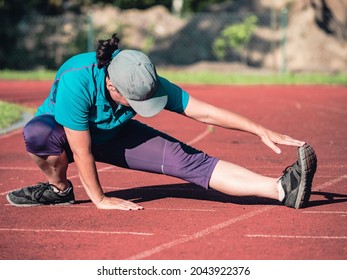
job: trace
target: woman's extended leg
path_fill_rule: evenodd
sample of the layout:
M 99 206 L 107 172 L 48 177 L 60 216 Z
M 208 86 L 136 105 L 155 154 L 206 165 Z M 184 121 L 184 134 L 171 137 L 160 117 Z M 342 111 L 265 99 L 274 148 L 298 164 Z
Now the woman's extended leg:
M 214 189 L 229 195 L 242 196 L 256 196 L 269 198 L 279 200 L 278 178 L 272 178 L 260 175 L 247 169 L 226 161 L 220 160 L 217 164 L 212 174 L 210 181 L 210 187 Z
M 312 181 L 317 164 L 315 152 L 309 144 L 298 148 L 298 159 L 293 165 L 286 169 L 281 178 L 273 178 L 261 175 L 229 162 L 219 160 L 193 148 L 163 133 L 136 121 L 131 121 L 115 139 L 106 145 L 104 145 L 95 151 L 95 158 L 101 161 L 131 169 L 160 173 L 176 177 L 194 183 L 207 189 L 209 187 L 229 195 L 238 196 L 256 196 L 278 200 L 288 207 L 300 208 L 306 206 L 309 199 Z
M 231 163 L 214 158 L 204 153 L 184 144 L 177 140 L 163 133 L 136 121 L 131 121 L 124 129 L 123 133 L 117 136 L 115 140 L 99 148 L 95 154 L 97 160 L 132 169 L 154 172 L 174 176 L 201 186 L 207 189 L 209 187 L 229 195 L 240 196 L 259 196 L 278 200 L 279 196 L 277 179 L 263 176 Z
M 307 206 L 310 196 L 313 179 L 317 166 L 317 159 L 314 149 L 308 144 L 298 148 L 298 158 L 296 162 L 285 169 L 280 179 L 266 177 L 253 172 L 241 167 L 225 161 L 219 161 L 211 175 L 210 183 L 210 187 L 227 194 L 234 195 L 245 196 L 252 195 L 280 200 L 284 205 L 298 209 Z

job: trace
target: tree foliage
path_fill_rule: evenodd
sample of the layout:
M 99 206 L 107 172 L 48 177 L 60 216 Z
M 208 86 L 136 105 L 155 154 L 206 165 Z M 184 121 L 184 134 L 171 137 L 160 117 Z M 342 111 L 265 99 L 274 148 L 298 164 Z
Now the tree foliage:
M 224 28 L 214 42 L 213 47 L 213 51 L 215 56 L 220 60 L 224 59 L 226 57 L 228 50 L 236 50 L 238 51 L 245 47 L 249 41 L 256 27 L 257 20 L 257 16 L 250 16 L 245 18 L 243 22 L 235 24 L 230 25 Z
M 60 14 L 67 10 L 73 10 L 78 12 L 81 7 L 93 4 L 111 4 L 120 8 L 121 9 L 129 9 L 133 8 L 142 9 L 146 9 L 156 5 L 162 5 L 166 7 L 170 10 L 172 5 L 172 0 L 100 0 L 31 0 L 0 0 L 0 14 L 21 14 L 30 13 L 34 11 L 39 13 L 56 15 L 54 14 Z M 225 0 L 184 0 L 183 12 L 201 12 L 209 6 L 218 3 L 225 2 Z
M 142 9 L 146 9 L 156 5 L 163 5 L 171 11 L 173 0 L 91 0 L 8 0 L 0 0 L 0 36 L 2 43 L 0 46 L 0 68 L 6 67 L 6 62 L 15 52 L 16 48 L 20 47 L 21 42 L 19 37 L 21 36 L 18 32 L 18 27 L 25 16 L 30 15 L 60 15 L 64 14 L 68 11 L 73 12 L 77 15 L 81 13 L 81 8 L 94 4 L 110 4 L 116 6 L 121 9 L 129 9 L 133 8 Z M 183 13 L 191 13 L 203 11 L 208 6 L 215 3 L 223 2 L 225 0 L 184 0 Z M 148 45 L 150 45 L 151 41 L 148 41 Z

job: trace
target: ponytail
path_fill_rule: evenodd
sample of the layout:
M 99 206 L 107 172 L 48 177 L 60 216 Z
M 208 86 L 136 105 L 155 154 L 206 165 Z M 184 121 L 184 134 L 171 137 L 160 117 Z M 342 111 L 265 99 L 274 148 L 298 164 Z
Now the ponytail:
M 96 52 L 98 67 L 100 69 L 109 64 L 109 63 L 112 59 L 112 55 L 118 48 L 119 43 L 120 39 L 117 36 L 117 34 L 113 34 L 111 39 L 103 40 L 99 40 Z

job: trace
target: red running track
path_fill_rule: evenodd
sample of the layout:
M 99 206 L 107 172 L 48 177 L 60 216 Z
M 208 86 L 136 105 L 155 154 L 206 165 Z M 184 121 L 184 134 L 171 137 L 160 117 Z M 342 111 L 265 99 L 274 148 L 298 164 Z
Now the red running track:
M 347 259 L 347 156 L 347 87 L 336 86 L 183 86 L 191 94 L 212 103 L 232 110 L 253 119 L 270 128 L 306 141 L 314 147 L 318 156 L 318 166 L 309 207 L 297 210 L 281 206 L 273 201 L 251 197 L 240 198 L 226 196 L 211 190 L 205 191 L 177 179 L 164 176 L 125 170 L 103 164 L 98 165 L 101 181 L 105 191 L 111 195 L 133 200 L 144 206 L 146 210 L 129 212 L 97 210 L 88 199 L 79 181 L 75 166 L 71 165 L 68 176 L 74 182 L 77 204 L 72 206 L 51 206 L 24 208 L 17 208 L 9 205 L 5 197 L 7 192 L 45 179 L 26 155 L 20 129 L 0 136 L 0 205 L 1 217 L 0 234 L 1 260 L 15 259 L 93 260 L 138 259 L 173 260 L 194 259 L 241 260 L 324 260 Z M 280 176 L 284 168 L 296 160 L 296 148 L 283 147 L 282 154 L 278 156 L 270 150 L 256 137 L 244 133 L 217 128 L 213 131 L 204 125 L 164 111 L 159 116 L 142 120 L 211 154 L 269 176 Z M 50 82 L 34 82 L 0 81 L 0 99 L 37 107 L 49 91 Z

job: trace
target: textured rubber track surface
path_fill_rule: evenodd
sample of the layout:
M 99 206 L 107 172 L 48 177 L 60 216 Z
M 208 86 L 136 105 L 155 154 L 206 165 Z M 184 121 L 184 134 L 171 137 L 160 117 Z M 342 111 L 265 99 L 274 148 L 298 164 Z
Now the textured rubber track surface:
M 269 128 L 309 143 L 315 150 L 318 160 L 318 167 L 313 181 L 310 199 L 305 208 L 299 209 L 284 207 L 277 202 L 253 197 L 229 197 L 211 190 L 206 191 L 171 177 L 126 170 L 97 163 L 101 182 L 107 195 L 130 199 L 142 205 L 146 210 L 125 212 L 97 210 L 85 194 L 74 165 L 69 166 L 68 176 L 74 185 L 76 204 L 69 206 L 13 207 L 6 200 L 6 194 L 10 191 L 45 179 L 32 161 L 27 157 L 20 129 L 0 136 L 0 259 L 72 259 L 76 260 L 93 259 L 160 259 L 217 260 L 226 259 L 275 260 L 279 259 L 302 260 L 318 260 L 347 259 L 347 170 L 347 129 L 347 88 L 338 86 L 228 86 L 183 86 L 193 96 L 234 111 L 255 120 Z M 256 137 L 240 132 L 208 127 L 183 117 L 164 112 L 157 117 L 141 120 L 213 155 L 271 177 L 280 177 L 284 168 L 297 160 L 297 147 L 281 147 L 283 153 L 276 155 Z M 0 81 L 0 99 L 36 107 L 47 96 L 51 82 L 13 82 Z

